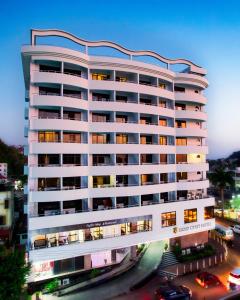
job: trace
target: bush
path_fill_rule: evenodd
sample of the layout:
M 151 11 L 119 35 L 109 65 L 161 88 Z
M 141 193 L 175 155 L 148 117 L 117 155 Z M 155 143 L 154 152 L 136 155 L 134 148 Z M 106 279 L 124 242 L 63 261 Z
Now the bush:
M 214 248 L 210 244 L 206 244 L 204 248 L 203 249 L 199 249 L 193 248 L 191 253 L 190 254 L 182 255 L 182 251 L 180 247 L 175 245 L 174 252 L 177 258 L 180 262 L 188 262 L 207 257 L 214 255 L 216 252 Z
M 52 293 L 57 289 L 59 285 L 58 286 L 58 281 L 59 280 L 55 279 L 51 281 L 46 284 L 44 288 L 46 291 L 46 292 L 51 293 Z
M 97 268 L 93 269 L 92 270 L 90 274 L 90 278 L 94 278 L 101 274 L 101 273 L 100 269 L 95 269 Z

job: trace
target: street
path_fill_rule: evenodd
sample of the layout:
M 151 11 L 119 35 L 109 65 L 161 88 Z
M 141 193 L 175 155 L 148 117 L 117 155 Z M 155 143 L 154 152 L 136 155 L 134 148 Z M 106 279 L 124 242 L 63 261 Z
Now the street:
M 240 235 L 234 233 L 234 244 L 233 248 L 228 248 L 228 256 L 227 261 L 218 266 L 212 268 L 206 271 L 217 275 L 223 284 L 223 287 L 212 287 L 205 289 L 199 286 L 195 281 L 196 273 L 194 273 L 180 277 L 174 280 L 174 283 L 178 285 L 184 285 L 188 287 L 192 290 L 193 294 L 192 300 L 215 300 L 219 299 L 228 292 L 227 287 L 226 289 L 228 276 L 230 271 L 236 267 L 240 267 Z M 147 283 L 144 287 L 140 289 L 123 296 L 114 298 L 114 300 L 122 300 L 127 299 L 132 300 L 137 299 L 142 300 L 146 300 L 155 299 L 154 292 L 157 289 L 161 279 L 155 276 L 151 281 Z M 220 220 L 216 220 L 217 223 L 227 226 L 230 226 L 229 222 Z
M 213 267 L 207 270 L 211 273 L 217 275 L 223 284 L 223 286 L 213 287 L 205 289 L 198 285 L 195 281 L 196 273 L 194 273 L 179 277 L 174 280 L 174 284 L 179 285 L 184 285 L 188 287 L 192 290 L 193 295 L 192 300 L 216 300 L 227 294 L 229 291 L 226 289 L 228 276 L 230 271 L 236 267 L 240 267 L 240 235 L 234 234 L 234 244 L 233 248 L 228 248 L 228 256 L 227 261 L 215 267 Z M 137 299 L 142 300 L 149 300 L 156 299 L 154 293 L 157 288 L 162 280 L 160 277 L 156 276 L 149 281 L 141 288 L 131 292 L 127 292 L 124 288 L 124 282 L 125 276 L 127 279 L 130 274 L 126 273 L 123 277 L 111 281 L 89 290 L 83 291 L 66 296 L 59 297 L 63 300 L 80 299 L 92 299 L 93 295 L 97 295 L 96 297 L 100 300 L 108 300 L 112 299 L 117 300 L 133 300 Z M 122 295 L 117 297 L 111 297 L 112 288 L 114 292 L 114 284 L 123 285 L 122 290 Z M 46 294 L 42 299 L 52 300 L 57 298 L 52 295 L 46 296 Z M 216 220 L 217 223 L 228 226 L 230 225 L 229 222 L 225 221 Z

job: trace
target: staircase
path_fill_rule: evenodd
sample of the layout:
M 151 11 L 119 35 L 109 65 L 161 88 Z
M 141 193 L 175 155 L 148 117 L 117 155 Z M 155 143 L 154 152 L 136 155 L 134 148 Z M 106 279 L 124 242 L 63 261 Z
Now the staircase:
M 158 275 L 162 277 L 176 277 L 176 274 L 165 271 L 166 268 L 173 265 L 178 264 L 178 261 L 175 256 L 173 252 L 169 251 L 163 253 L 162 260 L 158 268 Z

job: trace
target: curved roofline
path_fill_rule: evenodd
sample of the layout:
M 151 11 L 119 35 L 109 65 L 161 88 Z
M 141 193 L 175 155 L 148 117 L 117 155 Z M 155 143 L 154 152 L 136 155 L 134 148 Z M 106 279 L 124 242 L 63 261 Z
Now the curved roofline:
M 131 50 L 124 47 L 116 43 L 109 41 L 88 41 L 80 38 L 70 33 L 61 30 L 51 29 L 42 30 L 36 29 L 31 29 L 31 45 L 36 45 L 36 37 L 56 36 L 68 39 L 78 44 L 86 47 L 86 54 L 88 47 L 109 47 L 117 50 L 125 54 L 130 56 L 131 59 L 133 55 L 134 56 L 148 56 L 153 57 L 157 59 L 162 62 L 167 64 L 167 66 L 177 64 L 184 64 L 190 67 L 190 71 L 204 75 L 207 73 L 204 69 L 190 61 L 185 59 L 169 59 L 164 57 L 153 51 L 145 50 Z

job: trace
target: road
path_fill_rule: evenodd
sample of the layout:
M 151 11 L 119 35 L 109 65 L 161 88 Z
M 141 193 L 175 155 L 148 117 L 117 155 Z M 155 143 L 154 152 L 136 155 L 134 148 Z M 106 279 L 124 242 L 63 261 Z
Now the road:
M 173 281 L 176 285 L 180 284 L 188 286 L 193 292 L 192 300 L 216 300 L 220 298 L 228 293 L 226 286 L 228 277 L 230 271 L 236 267 L 240 267 L 240 235 L 235 234 L 234 239 L 234 244 L 233 248 L 228 248 L 228 256 L 227 261 L 218 266 L 212 268 L 208 271 L 218 276 L 223 284 L 223 287 L 213 287 L 206 289 L 202 288 L 194 281 L 196 273 L 179 277 Z M 115 297 L 114 300 L 136 300 L 134 299 L 143 300 L 151 300 L 155 299 L 154 292 L 157 288 L 162 279 L 155 277 L 150 281 L 144 287 L 133 292 L 127 294 L 120 297 Z M 230 226 L 229 222 L 220 220 L 215 220 L 220 224 L 227 226 Z
M 227 288 L 226 289 L 228 275 L 231 270 L 238 266 L 240 267 L 240 235 L 235 235 L 234 245 L 233 248 L 228 248 L 228 256 L 227 261 L 218 266 L 212 268 L 208 271 L 218 276 L 223 284 L 223 287 L 213 287 L 206 289 L 199 286 L 195 281 L 196 272 L 194 273 L 176 278 L 173 282 L 178 285 L 182 284 L 188 286 L 192 290 L 193 294 L 192 300 L 217 300 L 228 293 Z M 112 300 L 152 300 L 156 299 L 154 293 L 158 287 L 162 279 L 156 276 L 141 288 L 131 292 L 126 293 L 126 290 L 122 289 L 123 295 L 118 297 L 111 297 L 111 285 L 115 283 L 120 286 L 123 283 L 116 279 L 111 282 L 101 285 L 98 287 L 71 295 L 58 298 L 56 299 L 68 300 L 74 300 L 79 299 L 87 300 L 87 299 L 91 300 L 95 298 L 95 295 L 98 300 L 114 299 Z M 218 223 L 229 226 L 229 222 L 217 220 L 217 224 Z M 42 299 L 46 300 L 55 300 L 57 297 L 50 296 Z

